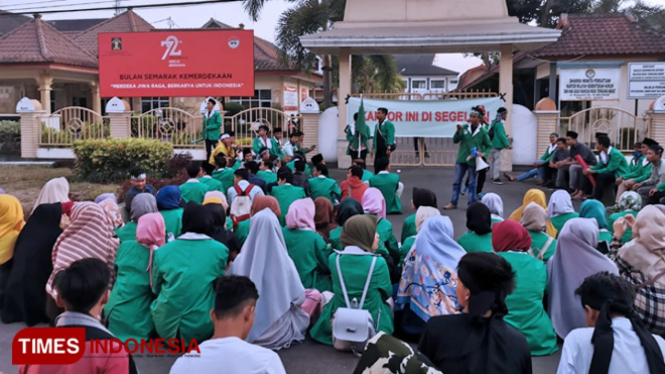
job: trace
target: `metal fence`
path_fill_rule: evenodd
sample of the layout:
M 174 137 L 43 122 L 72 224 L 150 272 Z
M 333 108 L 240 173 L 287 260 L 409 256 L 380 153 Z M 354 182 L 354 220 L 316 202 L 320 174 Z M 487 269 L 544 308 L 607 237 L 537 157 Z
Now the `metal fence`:
M 39 132 L 39 145 L 47 147 L 70 147 L 75 140 L 94 139 L 103 139 L 110 136 L 110 122 L 109 118 L 91 110 L 83 107 L 67 107 L 46 115 L 42 116 Z
M 138 138 L 154 139 L 166 142 L 171 142 L 175 148 L 203 148 L 203 142 L 199 141 L 202 137 L 203 116 L 199 115 L 193 115 L 188 112 L 178 108 L 166 107 L 151 110 L 142 114 L 133 116 L 131 120 L 131 136 Z
M 237 145 L 243 147 L 251 147 L 253 141 L 258 135 L 259 126 L 266 125 L 272 133 L 275 128 L 281 128 L 283 132 L 289 132 L 290 127 L 300 128 L 302 131 L 302 117 L 299 115 L 289 115 L 280 110 L 272 108 L 251 108 L 240 112 L 232 116 L 227 116 L 223 117 L 224 126 L 226 130 L 231 130 L 235 132 Z

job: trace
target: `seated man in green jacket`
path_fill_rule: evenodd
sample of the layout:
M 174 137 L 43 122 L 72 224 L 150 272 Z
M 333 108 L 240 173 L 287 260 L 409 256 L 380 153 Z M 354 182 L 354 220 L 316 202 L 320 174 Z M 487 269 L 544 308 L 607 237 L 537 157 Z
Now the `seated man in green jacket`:
M 201 165 L 202 171 L 203 169 L 204 175 L 198 179 L 202 183 L 207 187 L 209 191 L 219 191 L 225 193 L 222 182 L 215 179 L 212 176 L 215 170 L 215 166 L 210 164 L 207 162 L 203 162 Z
M 647 158 L 648 149 L 653 146 L 658 146 L 658 143 L 649 138 L 645 138 L 640 144 L 640 156 L 631 163 L 630 169 L 628 172 L 621 175 L 616 179 L 616 184 L 618 185 L 615 203 L 617 209 L 621 196 L 624 192 L 632 190 L 634 185 L 646 181 L 651 176 L 651 164 Z
M 289 207 L 295 200 L 306 198 L 305 190 L 301 187 L 293 186 L 293 175 L 291 171 L 283 170 L 278 173 L 278 185 L 273 187 L 270 194 L 278 200 L 282 215 L 279 218 L 281 226 L 285 226 L 285 218 Z
M 222 183 L 222 192 L 226 193 L 234 184 L 234 172 L 236 169 L 232 167 L 228 167 L 227 157 L 222 154 L 220 154 L 214 157 L 216 169 L 212 174 L 212 178 L 216 179 Z M 231 159 L 235 163 L 239 163 L 235 159 Z
M 386 214 L 402 214 L 400 198 L 404 188 L 404 184 L 400 182 L 399 174 L 390 173 L 390 159 L 387 157 L 383 157 L 375 160 L 375 169 L 378 173 L 369 179 L 369 187 L 374 187 L 380 190 L 386 202 Z
M 187 203 L 188 202 L 193 201 L 199 204 L 203 204 L 204 196 L 209 190 L 206 184 L 201 183 L 198 178 L 202 177 L 203 172 L 200 163 L 196 162 L 192 162 L 186 168 L 189 179 L 183 184 L 179 186 L 182 200 Z
M 600 156 L 600 161 L 595 165 L 583 171 L 584 175 L 587 176 L 583 183 L 590 183 L 588 177 L 592 175 L 595 179 L 596 185 L 593 191 L 592 198 L 597 200 L 601 200 L 606 188 L 612 188 L 612 185 L 615 184 L 616 178 L 628 171 L 628 164 L 623 154 L 617 149 L 610 145 L 610 138 L 605 133 L 596 133 L 596 148 L 599 152 Z
M 273 171 L 273 162 L 270 160 L 263 160 L 259 166 L 260 170 L 256 175 L 257 177 L 263 179 L 267 184 L 276 183 L 277 181 L 277 175 Z
M 329 172 L 327 166 L 322 163 L 317 164 L 313 173 L 313 178 L 309 179 L 308 184 L 308 193 L 312 200 L 314 200 L 319 197 L 325 197 L 334 205 L 341 199 L 341 189 L 334 179 L 329 178 Z
M 559 133 L 552 133 L 549 135 L 550 145 L 545 150 L 544 154 L 537 160 L 533 163 L 534 169 L 517 176 L 512 175 L 508 173 L 503 174 L 511 181 L 523 181 L 538 176 L 539 181 L 536 183 L 542 185 L 546 185 L 554 187 L 556 178 L 552 178 L 556 170 L 549 166 L 550 161 L 556 152 L 557 148 L 557 140 L 559 137 Z

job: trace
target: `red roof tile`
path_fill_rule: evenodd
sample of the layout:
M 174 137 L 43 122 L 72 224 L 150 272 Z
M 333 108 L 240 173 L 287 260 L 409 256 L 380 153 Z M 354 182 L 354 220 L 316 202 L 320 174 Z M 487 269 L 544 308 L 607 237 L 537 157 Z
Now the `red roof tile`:
M 127 10 L 126 12 L 100 23 L 82 32 L 78 35 L 74 37 L 74 41 L 89 53 L 95 56 L 98 54 L 98 48 L 97 37 L 98 33 L 109 32 L 145 32 L 153 30 L 153 26 L 131 10 Z
M 0 64 L 15 63 L 55 63 L 96 68 L 98 64 L 96 58 L 85 51 L 70 39 L 61 33 L 52 26 L 37 17 L 13 30 L 0 39 Z
M 563 30 L 562 34 L 558 41 L 541 48 L 532 54 L 537 57 L 554 57 L 590 55 L 618 55 L 641 54 L 660 54 L 665 53 L 665 35 L 641 27 L 632 16 L 628 16 L 620 13 L 588 13 L 578 14 L 562 15 L 557 28 Z

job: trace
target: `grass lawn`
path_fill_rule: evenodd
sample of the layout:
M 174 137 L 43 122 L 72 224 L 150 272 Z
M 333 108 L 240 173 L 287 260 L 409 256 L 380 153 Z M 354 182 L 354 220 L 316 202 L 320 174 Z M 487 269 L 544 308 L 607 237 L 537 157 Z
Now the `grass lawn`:
M 70 197 L 72 200 L 79 201 L 93 200 L 96 196 L 102 193 L 112 192 L 117 193 L 119 188 L 119 184 L 96 184 L 76 181 L 75 173 L 70 168 L 53 168 L 48 166 L 32 165 L 4 165 L 0 167 L 0 187 L 4 189 L 6 193 L 14 196 L 21 201 L 26 217 L 30 213 L 43 185 L 50 179 L 60 177 L 64 177 L 68 179 L 70 184 Z

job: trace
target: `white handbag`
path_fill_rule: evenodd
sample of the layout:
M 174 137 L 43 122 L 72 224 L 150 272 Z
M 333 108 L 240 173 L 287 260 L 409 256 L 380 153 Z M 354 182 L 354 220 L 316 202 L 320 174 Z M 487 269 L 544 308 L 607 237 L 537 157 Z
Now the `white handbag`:
M 358 304 L 356 299 L 353 300 L 354 304 L 350 302 L 343 278 L 340 265 L 340 259 L 341 255 L 338 255 L 336 260 L 338 273 L 344 298 L 347 307 L 338 308 L 333 317 L 332 326 L 333 344 L 336 349 L 346 351 L 350 350 L 357 354 L 361 353 L 364 350 L 367 343 L 376 333 L 373 319 L 369 311 L 362 309 L 364 304 L 377 258 L 373 258 L 361 298 L 360 304 Z

